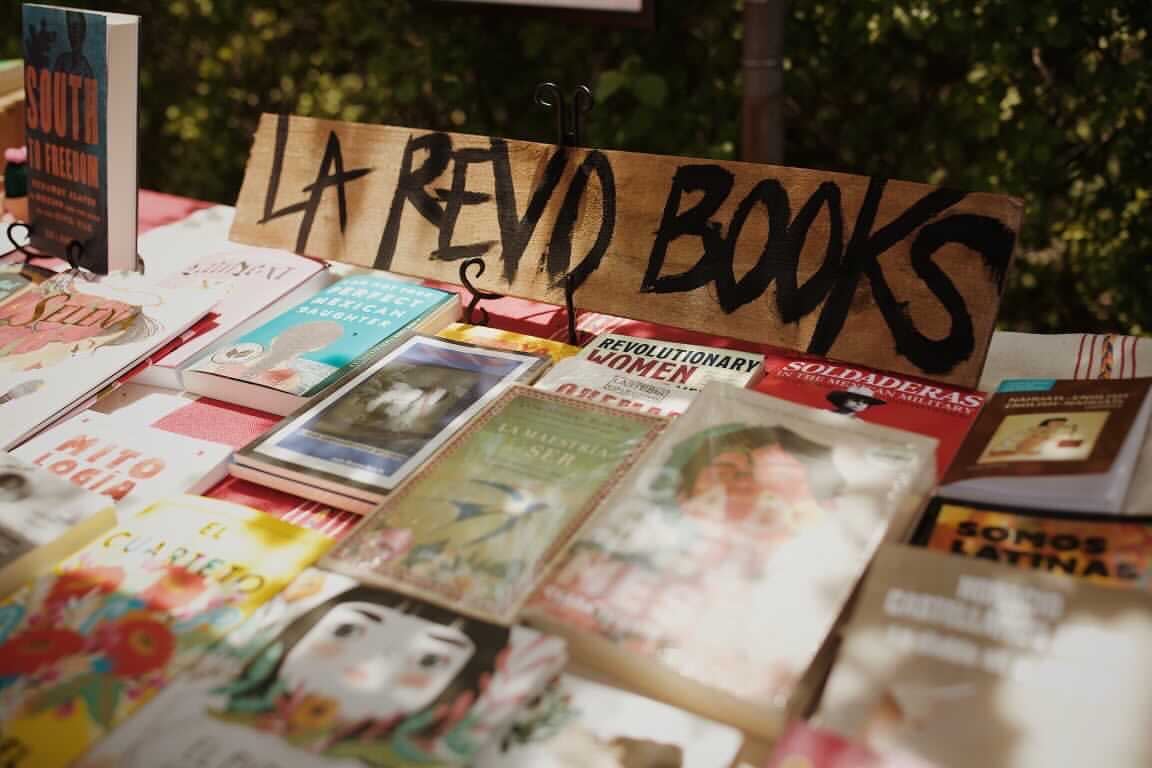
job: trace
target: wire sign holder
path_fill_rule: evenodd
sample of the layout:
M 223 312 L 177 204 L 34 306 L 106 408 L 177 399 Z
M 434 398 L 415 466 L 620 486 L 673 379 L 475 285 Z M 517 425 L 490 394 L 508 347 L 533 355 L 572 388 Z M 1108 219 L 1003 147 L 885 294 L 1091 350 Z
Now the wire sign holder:
M 591 90 L 585 85 L 579 85 L 572 92 L 571 103 L 566 99 L 560 86 L 553 82 L 542 82 L 535 87 L 534 100 L 536 104 L 554 111 L 556 123 L 556 145 L 570 147 L 581 147 L 583 136 L 584 116 L 591 111 L 594 101 Z M 479 278 L 487 268 L 482 257 L 472 257 L 461 262 L 459 269 L 459 282 L 472 295 L 466 306 L 464 317 L 466 322 L 475 323 L 476 311 L 480 312 L 480 325 L 487 325 L 489 318 L 488 312 L 478 304 L 482 300 L 502 299 L 502 294 L 481 290 L 475 287 L 468 273 L 470 269 L 476 268 L 475 277 Z M 564 288 L 568 341 L 571 345 L 579 345 L 579 338 L 576 328 L 576 313 L 572 277 L 569 273 L 564 275 Z

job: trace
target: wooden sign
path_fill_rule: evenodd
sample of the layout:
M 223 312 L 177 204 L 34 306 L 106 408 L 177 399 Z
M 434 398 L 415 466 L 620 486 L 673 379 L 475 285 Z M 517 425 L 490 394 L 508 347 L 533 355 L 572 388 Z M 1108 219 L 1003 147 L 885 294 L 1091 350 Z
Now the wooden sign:
M 966 386 L 977 385 L 1020 224 L 1022 203 L 1001 195 L 969 193 L 904 182 L 785 167 L 572 148 L 442 132 L 265 115 L 258 128 L 231 231 L 233 240 L 459 284 L 459 260 L 482 256 L 488 269 L 475 283 L 483 289 L 562 305 L 565 276 L 571 274 L 576 307 L 744 339 Z

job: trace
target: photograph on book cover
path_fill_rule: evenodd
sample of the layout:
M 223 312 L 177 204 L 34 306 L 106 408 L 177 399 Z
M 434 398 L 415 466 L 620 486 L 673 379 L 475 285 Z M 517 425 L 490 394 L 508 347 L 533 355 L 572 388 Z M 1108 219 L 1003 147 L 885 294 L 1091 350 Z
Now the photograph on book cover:
M 436 436 L 449 434 L 499 391 L 535 363 L 523 355 L 490 350 L 470 350 L 449 342 L 421 339 L 395 350 L 364 376 L 355 377 L 322 402 L 286 424 L 256 449 L 258 453 L 280 460 L 299 463 L 359 483 L 378 488 L 423 459 L 439 444 Z
M 1008 415 L 1003 419 L 984 452 L 978 460 L 979 464 L 1037 460 L 1050 461 L 1077 461 L 1087 459 L 1091 454 L 1109 416 L 1109 411 L 1082 411 L 1078 412 Z

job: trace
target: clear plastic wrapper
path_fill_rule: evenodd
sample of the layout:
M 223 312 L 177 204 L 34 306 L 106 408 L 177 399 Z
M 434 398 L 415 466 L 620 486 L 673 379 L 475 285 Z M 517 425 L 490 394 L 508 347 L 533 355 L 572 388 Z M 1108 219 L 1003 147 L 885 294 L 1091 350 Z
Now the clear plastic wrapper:
M 685 414 L 675 420 L 603 505 L 596 518 L 527 608 L 529 618 L 568 637 L 578 660 L 676 705 L 771 737 L 775 719 L 793 704 L 811 667 L 879 542 L 904 536 L 933 481 L 935 439 L 858 422 L 722 384 L 708 384 Z

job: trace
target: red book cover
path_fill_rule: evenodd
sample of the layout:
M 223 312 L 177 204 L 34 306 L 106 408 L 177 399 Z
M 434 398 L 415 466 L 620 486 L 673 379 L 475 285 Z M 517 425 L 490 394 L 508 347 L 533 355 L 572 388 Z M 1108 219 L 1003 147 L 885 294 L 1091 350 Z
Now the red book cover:
M 792 356 L 776 350 L 765 353 L 765 375 L 753 389 L 782 399 L 841 414 L 847 419 L 854 419 L 905 430 L 936 438 L 939 442 L 937 456 L 938 477 L 945 473 L 986 399 L 984 393 L 815 358 Z

